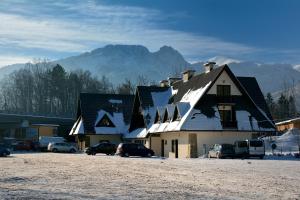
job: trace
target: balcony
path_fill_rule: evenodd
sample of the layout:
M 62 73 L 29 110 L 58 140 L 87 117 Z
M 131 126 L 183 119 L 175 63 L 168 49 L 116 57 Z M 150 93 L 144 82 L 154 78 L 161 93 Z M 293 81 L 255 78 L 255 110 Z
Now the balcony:
M 237 121 L 221 121 L 221 122 L 223 129 L 237 129 Z
M 233 103 L 233 99 L 232 96 L 217 96 L 217 102 L 220 103 Z

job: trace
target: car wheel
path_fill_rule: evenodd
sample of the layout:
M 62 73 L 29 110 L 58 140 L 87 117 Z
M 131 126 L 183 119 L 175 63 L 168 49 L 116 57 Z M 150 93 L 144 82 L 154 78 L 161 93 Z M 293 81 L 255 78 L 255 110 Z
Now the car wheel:
M 265 157 L 263 156 L 258 157 L 261 159 L 262 159 Z
M 124 155 L 125 157 L 129 157 L 130 156 L 129 153 L 125 153 Z
M 7 153 L 5 152 L 3 152 L 2 155 L 3 157 L 7 157 Z
M 152 157 L 152 153 L 148 153 L 147 156 L 148 157 Z
M 71 153 L 75 153 L 77 151 L 75 149 L 71 149 L 70 152 Z
M 53 151 L 51 152 L 57 153 L 59 151 L 55 148 L 51 150 Z
M 218 152 L 216 156 L 218 160 L 219 159 L 221 158 Z

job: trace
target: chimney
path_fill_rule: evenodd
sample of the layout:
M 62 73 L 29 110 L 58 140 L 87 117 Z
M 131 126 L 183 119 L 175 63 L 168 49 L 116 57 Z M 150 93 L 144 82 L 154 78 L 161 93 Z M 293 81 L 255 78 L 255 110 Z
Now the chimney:
M 160 87 L 168 87 L 169 85 L 169 81 L 167 80 L 163 80 L 161 81 L 160 82 Z
M 205 69 L 205 73 L 209 73 L 213 68 L 216 63 L 217 62 L 208 62 L 204 64 Z
M 183 78 L 183 82 L 185 82 L 189 80 L 191 78 L 192 78 L 195 72 L 195 70 L 187 70 L 183 72 L 182 71 L 183 76 L 182 80 Z
M 174 82 L 181 80 L 181 78 L 175 77 L 169 77 L 168 80 L 169 82 L 169 86 L 172 86 Z

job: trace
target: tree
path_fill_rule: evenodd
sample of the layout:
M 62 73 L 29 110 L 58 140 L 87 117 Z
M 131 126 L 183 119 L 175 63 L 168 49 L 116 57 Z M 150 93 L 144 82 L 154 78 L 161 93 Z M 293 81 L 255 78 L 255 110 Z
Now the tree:
M 134 94 L 135 90 L 135 87 L 132 82 L 128 79 L 126 79 L 124 83 L 123 83 L 117 87 L 117 93 L 120 94 Z

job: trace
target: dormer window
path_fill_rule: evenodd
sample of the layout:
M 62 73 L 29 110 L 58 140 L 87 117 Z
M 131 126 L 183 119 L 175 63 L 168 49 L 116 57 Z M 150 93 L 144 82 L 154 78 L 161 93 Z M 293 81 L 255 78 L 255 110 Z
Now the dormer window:
M 175 107 L 174 112 L 173 118 L 172 121 L 179 121 L 180 119 L 180 117 L 177 107 Z
M 156 111 L 156 114 L 154 123 L 160 123 L 161 121 L 161 119 L 158 111 Z
M 169 121 L 168 116 L 168 112 L 166 108 L 163 120 L 163 123 Z
M 217 96 L 222 96 L 222 97 L 226 96 L 230 96 L 231 94 L 231 86 L 229 85 L 217 85 Z
M 102 119 L 97 123 L 96 127 L 115 127 L 115 125 L 113 123 L 106 114 L 102 117 Z

